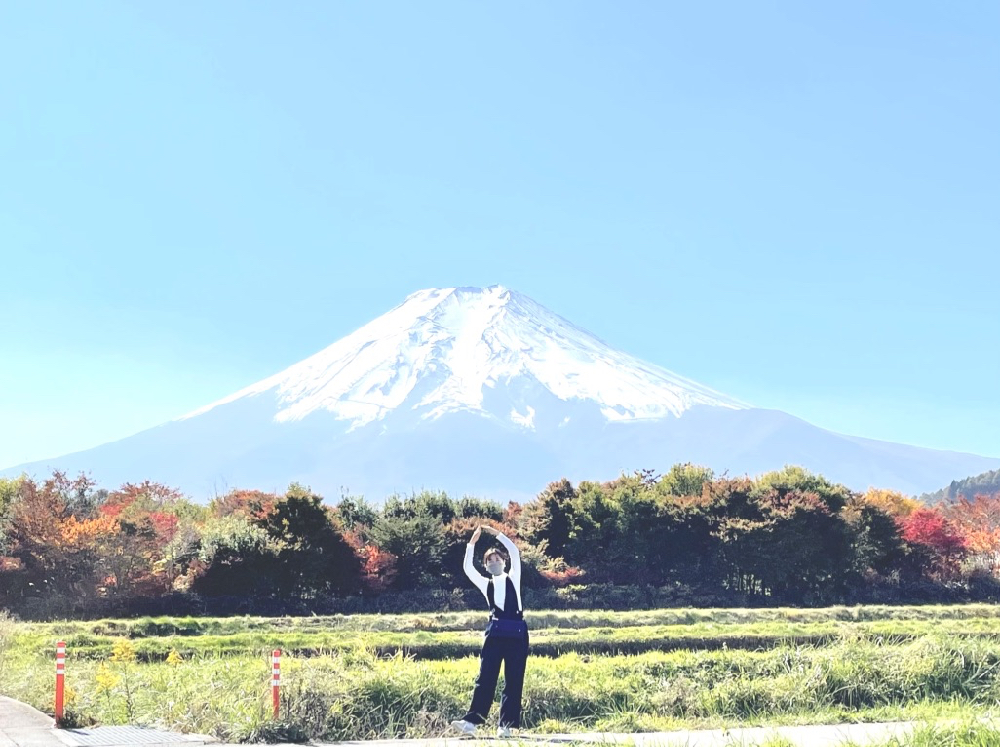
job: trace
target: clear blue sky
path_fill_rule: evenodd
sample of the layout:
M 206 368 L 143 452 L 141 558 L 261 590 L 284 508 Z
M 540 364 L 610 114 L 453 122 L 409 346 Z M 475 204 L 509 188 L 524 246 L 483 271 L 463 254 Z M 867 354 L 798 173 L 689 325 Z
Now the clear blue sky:
M 528 295 L 615 346 L 756 405 L 778 408 L 839 432 L 1000 456 L 1000 258 L 1000 4 L 993 2 L 686 3 L 650 2 L 113 2 L 33 2 L 0 5 L 0 344 L 0 467 L 53 456 L 129 435 L 201 406 L 309 356 L 425 287 L 504 284 Z

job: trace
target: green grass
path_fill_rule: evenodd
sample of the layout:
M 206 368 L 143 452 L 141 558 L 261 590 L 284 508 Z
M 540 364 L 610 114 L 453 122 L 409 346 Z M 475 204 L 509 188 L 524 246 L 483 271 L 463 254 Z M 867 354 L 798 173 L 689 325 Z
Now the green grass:
M 533 628 L 588 628 L 633 626 L 714 624 L 719 625 L 771 623 L 807 623 L 897 621 L 1000 620 L 1000 606 L 988 604 L 961 605 L 889 606 L 882 605 L 838 606 L 823 608 L 690 608 L 626 611 L 530 611 L 525 615 Z M 468 630 L 482 626 L 483 613 L 479 611 L 441 613 L 341 615 L 298 617 L 256 617 L 246 616 L 222 618 L 175 617 L 140 618 L 131 620 L 109 619 L 81 622 L 25 623 L 21 626 L 28 631 L 60 630 L 62 634 L 81 633 L 119 637 L 143 637 L 163 635 L 226 635 L 267 630 L 300 632 L 340 630 L 377 632 L 444 631 Z
M 892 738 L 874 747 L 997 747 L 1000 743 L 1000 726 L 994 721 L 970 714 L 963 717 L 919 725 L 905 736 Z M 840 747 L 856 747 L 854 742 L 846 742 Z
M 668 610 L 638 613 L 541 612 L 531 615 L 533 653 L 525 680 L 524 723 L 539 732 L 607 731 L 632 732 L 763 724 L 826 723 L 907 719 L 969 718 L 1000 706 L 1000 628 L 995 608 L 973 607 L 894 608 L 833 608 L 826 610 Z M 228 741 L 295 736 L 334 739 L 438 736 L 467 707 L 476 670 L 482 613 L 311 618 L 158 619 L 0 625 L 1 692 L 51 712 L 53 643 L 60 636 L 68 641 L 69 710 L 82 722 L 137 723 L 211 734 Z M 283 722 L 274 725 L 269 719 L 269 652 L 276 647 L 284 649 Z M 172 649 L 182 654 L 180 664 L 164 660 Z M 138 658 L 120 655 L 127 640 Z M 117 642 L 120 654 L 110 661 Z
M 902 739 L 893 739 L 886 743 L 885 747 L 997 747 L 1000 743 L 1000 729 L 993 725 L 970 721 L 962 724 L 926 725 L 918 728 L 912 734 Z
M 645 612 L 541 612 L 528 615 L 534 655 L 557 656 L 574 652 L 584 654 L 637 654 L 649 651 L 722 648 L 753 650 L 785 645 L 824 645 L 845 636 L 858 636 L 877 641 L 904 641 L 935 634 L 1000 640 L 1000 620 L 994 607 L 970 604 L 962 617 L 962 607 L 830 608 L 823 610 L 669 610 Z M 110 620 L 62 623 L 35 623 L 19 625 L 14 644 L 23 651 L 49 651 L 59 637 L 66 641 L 70 657 L 105 658 L 121 636 L 135 640 L 140 657 L 148 661 L 163 660 L 171 649 L 186 655 L 261 653 L 277 648 L 299 656 L 313 656 L 332 651 L 368 647 L 385 656 L 400 653 L 420 659 L 447 659 L 476 654 L 481 644 L 482 613 L 446 613 L 427 615 L 377 615 L 294 618 L 147 618 L 129 621 Z

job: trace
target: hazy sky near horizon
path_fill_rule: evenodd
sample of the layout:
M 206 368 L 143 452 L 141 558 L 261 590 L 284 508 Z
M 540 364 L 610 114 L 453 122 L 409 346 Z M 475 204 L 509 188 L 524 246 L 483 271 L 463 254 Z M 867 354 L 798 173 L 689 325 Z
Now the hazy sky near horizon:
M 77 451 L 154 426 L 216 400 L 309 356 L 425 288 L 502 284 L 520 291 L 619 348 L 757 406 L 781 409 L 832 431 L 1000 457 L 1000 306 L 1000 45 L 1000 4 L 990 2 L 694 3 L 636 2 L 127 3 L 97 3 L 7 3 L 0 8 L 0 244 L 3 289 L 0 293 L 0 468 Z

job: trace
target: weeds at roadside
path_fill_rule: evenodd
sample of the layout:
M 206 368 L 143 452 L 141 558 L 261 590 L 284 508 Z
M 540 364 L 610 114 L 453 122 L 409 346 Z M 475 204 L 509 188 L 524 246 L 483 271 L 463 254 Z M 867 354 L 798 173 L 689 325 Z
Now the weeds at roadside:
M 579 651 L 530 659 L 524 693 L 524 719 L 534 732 L 613 731 L 656 731 L 741 724 L 879 720 L 971 712 L 996 705 L 1000 699 L 1000 641 L 996 636 L 962 637 L 951 635 L 870 635 L 870 630 L 839 622 L 842 631 L 819 644 L 804 645 L 791 636 L 754 650 L 712 646 L 616 655 Z M 271 639 L 262 639 L 251 618 L 229 621 L 150 621 L 128 628 L 133 621 L 101 621 L 105 632 L 194 630 L 194 623 L 205 633 L 96 641 L 93 632 L 75 628 L 83 643 L 107 648 L 104 657 L 85 658 L 71 645 L 67 659 L 67 684 L 77 692 L 73 714 L 102 723 L 141 723 L 175 730 L 213 734 L 224 741 L 435 737 L 443 734 L 448 721 L 465 711 L 478 665 L 474 655 L 428 660 L 399 652 L 386 656 L 384 641 L 398 632 L 355 631 L 352 645 L 314 646 L 306 657 L 289 652 L 284 662 L 280 721 L 271 721 L 268 680 Z M 0 683 L 3 693 L 45 709 L 51 704 L 51 644 L 60 632 L 49 626 L 40 645 L 38 625 L 10 622 L 7 638 L 11 643 L 2 664 L 9 672 Z M 553 638 L 580 636 L 621 640 L 620 631 L 576 628 L 549 630 Z M 431 647 L 466 633 L 433 630 L 420 633 Z M 450 618 L 425 616 L 423 627 L 450 626 L 463 617 L 454 612 Z M 225 628 L 235 631 L 216 652 L 210 648 Z M 719 624 L 713 628 L 717 641 L 733 634 L 731 627 Z M 293 624 L 318 636 L 327 635 L 306 621 Z M 401 627 L 399 619 L 380 622 L 387 630 Z M 964 621 L 971 629 L 994 617 Z M 159 651 L 157 658 L 143 658 L 142 651 Z M 268 635 L 284 638 L 268 622 Z M 633 628 L 635 639 L 641 642 L 642 628 Z M 646 631 L 655 643 L 658 628 Z M 807 611 L 820 619 L 825 611 Z M 573 617 L 576 626 L 587 616 Z M 589 619 L 606 620 L 595 612 Z

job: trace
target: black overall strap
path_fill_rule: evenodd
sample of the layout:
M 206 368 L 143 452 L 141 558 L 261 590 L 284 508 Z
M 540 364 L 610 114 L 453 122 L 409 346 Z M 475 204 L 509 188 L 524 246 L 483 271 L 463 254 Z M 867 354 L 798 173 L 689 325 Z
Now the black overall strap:
M 506 582 L 506 589 L 505 610 L 500 610 L 495 603 L 494 584 L 495 577 L 489 580 L 486 594 L 490 610 L 491 616 L 512 619 L 523 619 L 523 615 L 519 605 L 517 594 L 512 579 L 507 575 Z
M 487 594 L 488 605 L 490 610 L 491 616 L 496 616 L 497 608 L 495 603 L 494 584 L 494 579 L 490 578 L 488 583 Z

